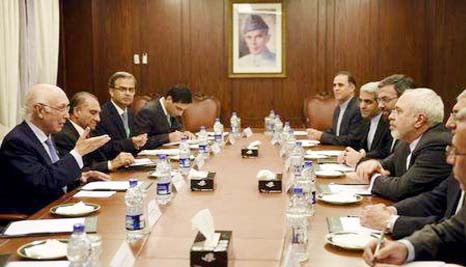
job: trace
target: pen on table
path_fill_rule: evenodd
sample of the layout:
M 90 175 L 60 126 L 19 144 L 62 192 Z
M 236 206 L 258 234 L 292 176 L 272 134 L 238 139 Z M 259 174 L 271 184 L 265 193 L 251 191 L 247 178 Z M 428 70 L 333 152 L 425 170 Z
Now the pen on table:
M 376 263 L 377 259 L 377 254 L 384 242 L 384 235 L 385 235 L 384 231 L 382 231 L 380 236 L 379 237 L 377 241 L 377 245 L 375 250 L 374 253 L 374 257 L 371 267 L 374 267 Z

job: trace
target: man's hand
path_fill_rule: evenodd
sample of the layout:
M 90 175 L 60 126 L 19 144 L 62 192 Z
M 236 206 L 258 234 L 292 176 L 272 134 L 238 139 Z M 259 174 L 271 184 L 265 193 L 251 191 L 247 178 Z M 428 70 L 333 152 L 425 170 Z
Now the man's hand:
M 362 162 L 359 166 L 358 166 L 356 171 L 359 178 L 360 179 L 361 179 L 365 182 L 369 183 L 371 178 L 373 174 L 379 173 L 383 175 L 388 175 L 391 173 L 390 172 L 384 169 L 379 161 L 375 160 L 370 160 Z
M 389 220 L 392 215 L 395 215 L 394 209 L 390 209 L 390 208 L 383 204 L 378 204 L 374 205 L 369 205 L 363 208 L 360 217 L 360 221 L 362 226 L 382 231 L 384 231 L 386 228 Z
M 196 139 L 196 136 L 192 133 L 189 131 L 185 131 L 184 130 L 183 135 L 187 136 L 189 140 Z
M 383 247 L 381 247 L 376 255 L 374 255 L 375 250 L 377 245 L 377 240 L 373 240 L 364 248 L 363 258 L 368 265 L 374 266 L 374 263 L 383 263 L 399 265 L 403 264 L 405 262 L 408 255 L 408 249 L 404 244 L 399 242 L 386 240 L 384 243 Z M 375 266 L 391 266 L 387 265 L 378 264 Z
M 348 166 L 355 167 L 360 160 L 364 157 L 366 153 L 365 152 L 363 149 L 359 151 L 359 152 L 350 147 L 348 147 L 345 149 L 346 157 L 346 161 L 345 162 Z
M 179 131 L 176 131 L 169 133 L 169 141 L 172 142 L 176 142 L 180 141 L 182 137 L 184 134 L 184 133 Z
M 74 149 L 79 155 L 83 156 L 94 151 L 102 146 L 106 143 L 112 139 L 107 135 L 102 135 L 100 136 L 87 138 L 88 134 L 89 136 L 90 129 L 88 126 L 83 133 L 82 133 L 77 141 L 75 146 Z
M 94 180 L 97 181 L 104 181 L 111 180 L 110 176 L 104 173 L 98 171 L 94 171 L 93 170 L 89 171 L 83 172 L 80 179 L 81 183 L 86 183 Z
M 134 148 L 138 150 L 142 148 L 146 143 L 148 138 L 147 137 L 147 133 L 143 133 L 145 134 L 142 134 L 132 137 L 132 141 Z
M 131 164 L 135 162 L 133 155 L 129 153 L 123 152 L 121 152 L 118 156 L 111 161 L 111 164 L 112 170 L 115 170 L 121 167 L 130 165 Z
M 308 131 L 307 132 L 310 139 L 319 140 L 320 140 L 323 133 L 324 132 L 314 129 L 310 128 L 306 130 Z

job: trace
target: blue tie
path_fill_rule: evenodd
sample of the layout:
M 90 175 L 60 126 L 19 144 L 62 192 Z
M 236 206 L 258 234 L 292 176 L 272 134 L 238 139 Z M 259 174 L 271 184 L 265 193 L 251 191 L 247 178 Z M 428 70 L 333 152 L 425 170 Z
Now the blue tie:
M 49 150 L 52 163 L 54 163 L 59 160 L 59 157 L 54 145 L 51 139 L 49 137 L 45 142 L 47 145 Z

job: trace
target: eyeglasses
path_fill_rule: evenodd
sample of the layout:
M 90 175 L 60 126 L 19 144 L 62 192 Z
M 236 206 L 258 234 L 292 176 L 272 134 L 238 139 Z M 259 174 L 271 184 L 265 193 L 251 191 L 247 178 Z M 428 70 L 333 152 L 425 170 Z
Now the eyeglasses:
M 390 97 L 383 97 L 381 98 L 376 98 L 377 102 L 381 103 L 385 103 L 385 104 L 390 102 L 398 98 L 399 97 L 388 98 Z
M 135 92 L 135 88 L 133 87 L 113 87 L 113 89 L 120 91 L 122 93 L 129 92 L 127 93 L 134 94 Z
M 449 145 L 449 146 L 446 147 L 446 158 L 452 157 L 450 158 L 455 159 L 457 155 L 458 156 L 466 156 L 466 153 L 461 153 L 457 152 L 455 147 Z
M 42 106 L 48 107 L 61 113 L 68 113 L 70 109 L 70 105 L 69 104 L 63 107 L 55 107 L 41 103 L 37 103 Z

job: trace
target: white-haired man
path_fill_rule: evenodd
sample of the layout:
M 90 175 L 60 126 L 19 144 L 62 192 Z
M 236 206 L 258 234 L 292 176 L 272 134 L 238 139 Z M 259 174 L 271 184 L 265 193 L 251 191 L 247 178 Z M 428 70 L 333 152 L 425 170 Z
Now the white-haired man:
M 465 226 L 466 218 L 466 210 L 463 205 L 461 209 L 455 216 L 440 223 L 428 225 L 406 238 L 399 241 L 387 241 L 381 249 L 374 256 L 374 252 L 377 242 L 371 242 L 366 248 L 363 255 L 364 260 L 369 264 L 373 266 L 375 262 L 381 262 L 398 265 L 414 260 L 443 260 L 449 262 L 466 265 L 466 255 L 464 252 L 464 246 L 466 243 L 466 230 Z M 449 163 L 454 165 L 453 170 L 454 176 L 463 191 L 466 185 L 466 108 L 458 112 L 456 132 L 453 138 L 452 149 L 449 151 L 447 159 Z
M 406 90 L 396 103 L 395 107 L 389 116 L 391 133 L 394 138 L 403 141 L 396 148 L 393 154 L 381 161 L 375 160 L 370 160 L 360 163 L 357 169 L 357 173 L 360 178 L 370 183 L 370 192 L 389 199 L 398 201 L 420 193 L 431 190 L 449 176 L 452 167 L 444 161 L 444 152 L 446 147 L 451 141 L 451 133 L 443 126 L 444 106 L 441 98 L 432 89 L 421 88 L 413 90 Z
M 15 213 L 32 214 L 64 194 L 68 187 L 79 181 L 86 182 L 88 178 L 103 179 L 109 178 L 105 174 L 93 171 L 81 173 L 83 165 L 83 156 L 97 149 L 110 140 L 107 135 L 96 137 L 86 138 L 89 133 L 90 129 L 86 129 L 81 135 L 72 151 L 64 155 L 59 155 L 51 137 L 51 135 L 60 131 L 68 118 L 69 102 L 65 93 L 59 88 L 52 85 L 41 84 L 31 87 L 25 98 L 25 121 L 15 127 L 5 138 L 0 149 L 0 167 L 2 171 L 0 193 L 0 212 L 7 213 Z
M 390 152 L 390 148 L 392 141 L 388 121 L 382 118 L 382 114 L 378 106 L 377 99 L 378 86 L 379 82 L 371 82 L 364 85 L 360 88 L 359 103 L 362 119 L 363 117 L 363 128 L 364 136 L 359 146 L 360 150 L 358 151 L 354 148 L 348 147 L 339 155 L 338 160 L 341 163 L 347 164 L 349 166 L 355 167 L 362 158 L 375 159 L 382 159 L 388 156 Z

